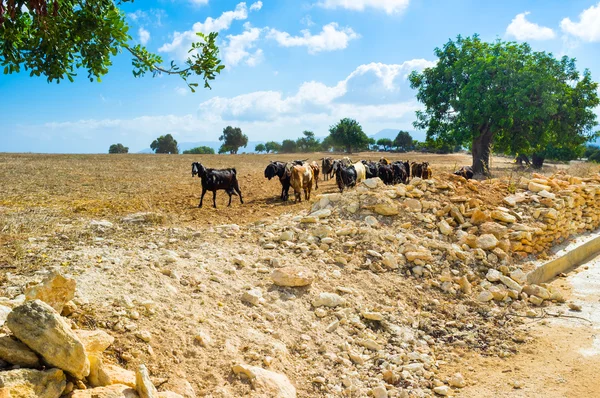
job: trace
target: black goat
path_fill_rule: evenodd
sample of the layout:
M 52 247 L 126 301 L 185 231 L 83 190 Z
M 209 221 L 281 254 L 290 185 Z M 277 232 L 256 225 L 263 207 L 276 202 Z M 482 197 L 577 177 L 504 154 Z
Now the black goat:
M 352 187 L 356 185 L 357 177 L 356 170 L 353 165 L 349 166 L 343 166 L 339 161 L 335 166 L 334 171 L 336 178 L 336 182 L 340 191 L 343 192 L 344 188 L 348 187 Z
M 326 157 L 321 159 L 322 161 L 321 170 L 323 174 L 323 177 L 325 181 L 332 177 L 333 171 L 333 158 L 329 157 Z
M 395 183 L 394 175 L 394 171 L 392 165 L 389 164 L 379 163 L 378 170 L 378 175 L 381 180 L 387 185 L 391 185 Z
M 473 170 L 471 166 L 463 166 L 458 170 L 453 173 L 453 174 L 464 177 L 465 179 L 469 180 L 473 178 L 474 174 Z
M 208 191 L 213 191 L 213 207 L 216 208 L 216 190 L 225 190 L 229 197 L 228 207 L 231 205 L 232 197 L 234 195 L 238 195 L 240 199 L 241 204 L 243 204 L 242 194 L 240 190 L 237 178 L 237 173 L 235 168 L 223 169 L 213 169 L 205 168 L 200 162 L 194 162 L 192 165 L 192 178 L 197 174 L 201 180 L 202 188 L 202 192 L 199 205 L 198 207 L 201 208 L 203 203 L 204 194 Z
M 288 163 L 276 161 L 272 161 L 266 168 L 264 174 L 266 179 L 270 180 L 275 177 L 279 177 L 280 182 L 282 186 L 282 191 L 280 196 L 282 201 L 287 201 L 289 196 L 291 169 L 291 167 L 299 161 L 295 161 L 292 163 Z
M 403 183 L 405 184 L 409 182 L 411 166 L 408 161 L 405 162 L 397 161 L 392 164 L 393 176 L 394 184 Z
M 362 164 L 365 166 L 366 172 L 366 179 L 378 177 L 379 173 L 378 164 L 372 161 L 361 160 Z

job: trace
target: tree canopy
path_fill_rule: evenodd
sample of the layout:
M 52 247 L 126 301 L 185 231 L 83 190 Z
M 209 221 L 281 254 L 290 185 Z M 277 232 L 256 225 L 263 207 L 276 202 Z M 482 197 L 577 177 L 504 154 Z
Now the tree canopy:
M 296 141 L 288 139 L 284 140 L 283 139 L 281 146 L 279 150 L 280 153 L 293 153 L 297 152 L 297 146 Z
M 296 143 L 298 152 L 316 152 L 321 149 L 321 145 L 320 140 L 316 139 L 314 132 L 310 131 L 303 131 L 303 137 L 297 139 Z
M 163 58 L 150 52 L 143 45 L 132 45 L 124 12 L 119 8 L 119 4 L 133 0 L 63 0 L 51 2 L 47 0 L 10 0 L 0 2 L 0 65 L 3 69 L 4 74 L 19 73 L 23 70 L 29 72 L 31 76 L 45 76 L 48 82 L 59 82 L 65 78 L 73 82 L 79 68 L 85 70 L 90 81 L 100 81 L 112 64 L 112 58 L 125 50 L 132 54 L 133 76 L 138 77 L 150 72 L 155 76 L 162 73 L 180 76 L 193 92 L 199 84 L 191 80 L 196 76 L 202 80 L 205 88 L 210 88 L 210 83 L 224 68 L 219 59 L 219 50 L 216 45 L 217 33 L 203 34 L 197 32 L 198 40 L 191 45 L 189 56 L 183 65 L 177 65 L 172 60 L 169 66 L 163 66 Z
M 200 146 L 188 150 L 184 150 L 182 154 L 215 154 L 215 152 L 213 148 L 206 146 Z
M 350 153 L 354 151 L 367 150 L 371 142 L 375 143 L 364 133 L 360 124 L 354 119 L 345 118 L 335 125 L 330 127 L 329 131 L 330 143 L 337 148 L 344 148 L 346 152 Z
M 412 137 L 409 132 L 400 130 L 402 131 L 399 131 L 393 142 L 393 146 L 402 151 L 408 151 L 413 149 L 413 141 Z
M 270 141 L 265 144 L 265 149 L 267 153 L 274 152 L 278 152 L 281 148 L 281 144 L 277 143 L 279 142 Z
M 112 144 L 109 148 L 108 154 L 127 154 L 129 150 L 129 148 L 124 146 L 120 143 L 116 144 Z
M 152 142 L 150 146 L 153 151 L 158 154 L 179 154 L 179 149 L 176 141 L 171 134 L 167 134 L 159 137 Z
M 266 152 L 267 150 L 265 144 L 260 143 L 255 146 L 255 152 L 259 153 Z
M 534 154 L 547 149 L 549 145 L 555 146 L 576 144 L 580 145 L 593 137 L 592 128 L 597 124 L 593 108 L 598 105 L 597 83 L 592 81 L 589 70 L 580 75 L 575 66 L 575 60 L 564 57 L 558 60 L 546 52 L 534 52 L 527 43 L 504 42 L 500 40 L 490 43 L 483 42 L 476 36 L 464 38 L 460 36 L 434 51 L 438 59 L 436 66 L 410 74 L 411 87 L 417 90 L 417 99 L 425 105 L 425 109 L 417 112 L 416 128 L 427 130 L 427 140 L 434 140 L 438 144 L 452 148 L 462 145 L 472 148 L 473 168 L 477 174 L 488 174 L 491 148 L 504 152 L 528 152 Z
M 224 141 L 219 150 L 219 153 L 224 153 L 237 154 L 240 147 L 246 147 L 248 143 L 248 137 L 242 133 L 242 130 L 238 127 L 227 126 L 227 127 L 223 129 L 223 134 L 219 137 L 219 141 Z
M 376 145 L 377 145 L 384 148 L 384 151 L 389 151 L 391 148 L 393 144 L 393 142 L 391 139 L 387 138 L 382 138 L 377 140 Z

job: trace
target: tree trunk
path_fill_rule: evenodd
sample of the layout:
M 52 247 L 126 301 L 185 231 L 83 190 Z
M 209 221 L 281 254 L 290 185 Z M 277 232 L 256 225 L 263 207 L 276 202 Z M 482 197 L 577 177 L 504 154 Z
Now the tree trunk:
M 490 155 L 491 149 L 491 145 L 493 134 L 489 131 L 481 132 L 479 136 L 473 139 L 472 150 L 472 154 L 473 162 L 472 166 L 474 174 L 479 175 L 490 175 L 489 164 Z
M 537 169 L 541 169 L 543 167 L 543 163 L 545 159 L 545 157 L 539 154 L 535 154 L 535 152 L 532 156 L 532 164 L 533 168 Z

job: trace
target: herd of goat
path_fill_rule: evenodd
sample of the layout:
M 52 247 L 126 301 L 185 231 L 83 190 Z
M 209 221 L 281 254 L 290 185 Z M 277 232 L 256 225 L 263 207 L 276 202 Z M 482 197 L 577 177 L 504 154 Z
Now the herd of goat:
M 326 157 L 321 159 L 321 166 L 316 161 L 298 160 L 289 162 L 271 161 L 267 166 L 263 175 L 269 180 L 278 177 L 282 187 L 281 200 L 288 201 L 290 187 L 294 190 L 295 202 L 302 202 L 302 192 L 305 200 L 309 200 L 313 184 L 318 189 L 319 174 L 322 174 L 325 181 L 335 177 L 340 192 L 347 188 L 352 187 L 366 179 L 378 177 L 387 185 L 392 185 L 402 183 L 406 184 L 413 178 L 429 179 L 432 175 L 432 170 L 428 162 L 417 163 L 419 162 L 398 161 L 392 162 L 382 157 L 378 162 L 362 160 L 354 163 L 347 157 L 336 159 Z M 202 206 L 204 196 L 208 190 L 213 193 L 213 205 L 216 209 L 216 190 L 225 190 L 229 197 L 229 207 L 231 203 L 233 194 L 239 196 L 240 202 L 244 204 L 237 177 L 236 168 L 220 169 L 212 169 L 204 167 L 201 163 L 195 161 L 192 165 L 192 177 L 198 175 L 201 180 L 202 192 L 198 208 Z M 454 173 L 468 179 L 473 178 L 473 170 L 468 166 L 464 166 Z

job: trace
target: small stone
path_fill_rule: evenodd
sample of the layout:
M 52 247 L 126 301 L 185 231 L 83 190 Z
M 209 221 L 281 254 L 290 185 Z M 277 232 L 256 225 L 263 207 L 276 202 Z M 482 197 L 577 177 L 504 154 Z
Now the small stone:
M 473 225 L 479 225 L 485 222 L 489 219 L 489 216 L 484 212 L 479 209 L 475 209 L 473 212 L 470 220 Z
M 314 223 L 318 223 L 319 219 L 318 217 L 310 216 L 304 216 L 300 221 L 300 223 L 308 223 L 306 224 Z
M 491 282 L 495 282 L 499 281 L 501 276 L 502 276 L 502 273 L 492 268 L 490 268 L 487 273 L 486 275 L 486 279 Z
M 212 340 L 209 334 L 205 331 L 200 331 L 195 335 L 195 339 L 202 347 L 206 348 L 208 347 L 212 344 Z
M 438 386 L 433 389 L 434 393 L 435 393 L 442 396 L 448 396 L 451 392 L 451 391 L 450 387 L 446 386 Z
M 528 189 L 533 192 L 536 192 L 547 191 L 547 192 L 551 191 L 551 187 L 547 185 L 541 184 L 531 181 L 530 181 L 528 185 Z
M 0 305 L 0 327 L 2 327 L 6 321 L 8 315 L 12 310 L 11 308 L 3 305 Z
M 417 212 L 421 212 L 422 208 L 422 205 L 420 201 L 416 199 L 411 198 L 404 200 L 404 204 L 407 206 L 410 211 Z
M 358 342 L 358 344 L 370 350 L 375 351 L 381 351 L 383 348 L 380 344 L 375 341 L 371 339 L 366 339 Z
M 174 378 L 172 377 L 161 387 L 165 389 L 179 394 L 185 398 L 197 398 L 193 388 L 189 382 L 185 379 L 181 378 Z
M 60 314 L 65 304 L 74 298 L 76 286 L 76 281 L 73 279 L 63 277 L 60 273 L 54 272 L 45 278 L 41 284 L 35 285 L 25 290 L 25 294 L 26 300 L 30 301 L 38 299 L 48 304 L 56 310 Z
M 372 389 L 372 392 L 373 398 L 386 398 L 388 397 L 388 393 L 386 388 L 382 385 L 381 385 Z
M 136 390 L 140 397 L 141 398 L 155 398 L 158 396 L 158 392 L 153 384 L 150 379 L 150 375 L 146 366 L 142 364 L 138 368 L 136 372 Z
M 101 330 L 90 330 L 78 329 L 74 331 L 75 333 L 82 343 L 87 353 L 101 353 L 105 351 L 114 341 L 114 337 L 105 332 Z
M 373 210 L 378 214 L 385 216 L 393 216 L 397 215 L 401 212 L 400 211 L 397 206 L 394 205 L 390 203 L 378 203 L 374 206 Z
M 378 312 L 363 311 L 362 310 L 361 315 L 366 319 L 377 321 L 382 321 L 384 318 L 382 314 Z
M 490 291 L 484 290 L 478 295 L 477 300 L 483 302 L 488 302 L 492 300 L 493 300 L 494 296 L 493 295 Z
M 510 273 L 510 278 L 520 284 L 525 284 L 527 281 L 527 274 L 526 274 L 520 269 L 518 269 Z
M 389 269 L 396 270 L 399 266 L 398 261 L 396 257 L 391 253 L 384 253 L 382 261 L 382 264 Z
M 67 317 L 73 314 L 77 309 L 78 308 L 76 304 L 72 301 L 69 301 L 65 303 L 61 312 L 61 315 Z
M 450 377 L 449 381 L 449 385 L 452 387 L 458 388 L 462 388 L 466 386 L 466 382 L 464 378 L 461 373 L 457 373 Z
M 498 240 L 494 235 L 490 234 L 486 234 L 479 236 L 476 241 L 476 243 L 477 247 L 482 249 L 485 250 L 491 250 L 495 248 L 498 244 Z
M 141 340 L 148 343 L 151 340 L 152 336 L 150 332 L 145 330 L 141 331 L 137 331 L 135 334 L 136 337 Z
M 517 291 L 520 294 L 522 290 L 522 286 L 518 283 L 512 279 L 506 276 L 502 275 L 499 279 L 502 283 L 510 289 Z
M 533 304 L 537 306 L 538 306 L 542 305 L 543 301 L 544 300 L 536 296 L 530 296 L 529 298 L 528 296 L 528 301 Z
M 445 220 L 443 220 L 438 223 L 438 225 L 439 229 L 442 234 L 448 236 L 452 234 L 454 230 L 453 229 Z
M 314 307 L 321 307 L 323 306 L 328 307 L 332 307 L 341 306 L 345 304 L 346 300 L 337 294 L 333 293 L 327 293 L 323 292 L 325 293 L 320 293 L 318 297 L 314 299 L 312 303 Z
M 317 308 L 315 311 L 315 315 L 320 318 L 326 317 L 328 313 L 327 310 L 326 310 L 322 308 Z
M 524 382 L 520 380 L 514 380 L 512 384 L 514 389 L 520 389 L 524 386 Z
M 314 275 L 309 269 L 302 267 L 283 267 L 277 269 L 273 271 L 271 278 L 274 284 L 278 286 L 293 287 L 298 287 L 307 286 L 313 283 L 314 279 Z
M 496 210 L 491 212 L 491 217 L 496 220 L 507 223 L 514 223 L 517 221 L 516 217 L 506 212 L 498 210 Z
M 365 218 L 365 223 L 370 226 L 374 227 L 379 225 L 379 221 L 374 217 L 372 216 L 368 216 L 366 217 Z
M 289 230 L 281 233 L 279 240 L 282 241 L 293 241 L 294 239 L 294 235 L 293 231 L 289 231 Z
M 568 304 L 568 306 L 572 311 L 581 312 L 582 310 L 582 309 L 581 305 L 572 302 Z
M 287 376 L 257 367 L 243 364 L 233 366 L 233 373 L 238 374 L 243 373 L 250 381 L 255 390 L 261 395 L 280 398 L 297 398 L 296 390 L 290 381 Z
M 326 332 L 330 333 L 336 330 L 339 325 L 339 320 L 335 320 L 326 327 Z
M 255 288 L 247 291 L 243 293 L 242 297 L 242 301 L 256 306 L 260 304 L 262 300 L 262 294 L 260 290 Z
M 373 178 L 367 179 L 361 182 L 365 185 L 365 186 L 371 189 L 374 189 L 378 187 L 382 182 L 380 181 L 382 180 L 377 177 L 375 178 Z

